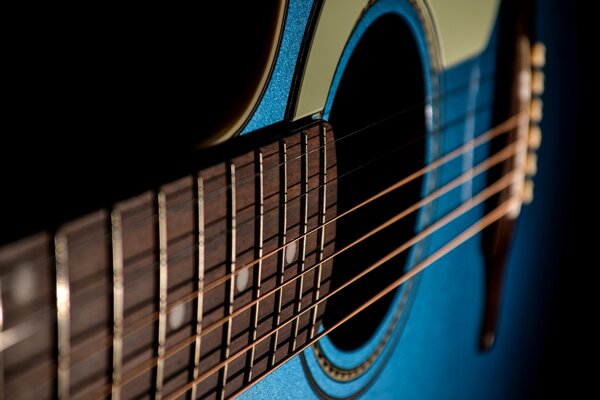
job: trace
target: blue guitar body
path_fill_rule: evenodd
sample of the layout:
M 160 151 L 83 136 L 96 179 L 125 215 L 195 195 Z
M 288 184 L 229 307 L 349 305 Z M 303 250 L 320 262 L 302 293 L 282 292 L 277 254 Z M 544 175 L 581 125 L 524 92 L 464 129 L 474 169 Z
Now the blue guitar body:
M 482 235 L 478 234 L 435 263 L 411 282 L 410 289 L 402 288 L 396 292 L 392 305 L 373 335 L 366 343 L 351 351 L 340 350 L 327 336 L 321 340 L 319 352 L 312 346 L 242 394 L 243 399 L 283 398 L 366 399 L 479 399 L 499 399 L 528 397 L 529 383 L 538 368 L 542 344 L 539 340 L 547 313 L 543 304 L 550 296 L 549 282 L 543 278 L 550 253 L 545 252 L 548 237 L 544 223 L 548 211 L 560 206 L 559 201 L 544 195 L 552 184 L 551 156 L 560 140 L 557 132 L 549 130 L 539 151 L 540 164 L 534 204 L 522 208 L 507 261 L 496 342 L 490 351 L 480 351 L 479 345 L 485 297 L 485 261 L 481 248 Z M 427 34 L 415 3 L 408 0 L 380 0 L 369 6 L 357 22 L 339 60 L 322 117 L 328 120 L 338 87 L 352 54 L 365 32 L 381 17 L 395 15 L 410 28 L 421 58 L 428 101 L 424 108 L 435 107 L 439 131 L 435 136 L 430 123 L 425 156 L 427 162 L 431 162 L 493 127 L 493 111 L 499 31 L 497 9 L 493 29 L 482 51 L 434 74 Z M 424 243 L 420 254 L 413 250 L 408 259 L 408 265 L 417 263 L 484 216 L 486 208 L 480 204 L 428 238 Z M 487 185 L 484 174 L 432 202 L 430 216 L 421 215 L 418 230 L 441 218 Z M 427 176 L 423 196 L 442 186 L 490 155 L 490 147 L 483 145 L 471 153 L 446 164 Z M 245 131 L 275 121 L 282 111 L 279 100 L 288 86 L 276 80 L 267 90 L 254 118 Z M 350 370 L 368 359 L 386 335 L 385 347 L 365 373 L 342 382 L 329 375 L 318 361 L 321 351 L 337 367 Z M 291 0 L 286 29 L 292 37 L 307 17 L 308 2 Z M 280 79 L 277 67 L 293 61 L 296 53 L 283 36 L 283 44 L 292 54 L 283 53 L 275 70 L 275 79 Z

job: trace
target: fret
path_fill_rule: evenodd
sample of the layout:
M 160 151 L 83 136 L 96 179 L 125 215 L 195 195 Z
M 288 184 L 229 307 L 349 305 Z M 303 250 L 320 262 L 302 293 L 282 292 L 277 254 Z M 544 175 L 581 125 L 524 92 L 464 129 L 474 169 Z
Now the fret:
M 111 225 L 113 282 L 113 343 L 112 366 L 113 370 L 112 375 L 112 400 L 119 400 L 121 397 L 121 386 L 123 363 L 123 329 L 124 307 L 123 268 L 123 250 L 122 221 L 121 212 L 114 209 L 111 215 Z
M 161 186 L 160 190 L 165 194 L 167 207 L 168 283 L 167 300 L 167 323 L 165 349 L 164 382 L 162 389 L 163 396 L 169 393 L 176 387 L 190 380 L 193 374 L 194 364 L 197 320 L 198 280 L 198 252 L 201 247 L 198 242 L 198 186 L 197 179 L 192 176 L 187 176 Z M 177 348 L 184 338 L 188 339 L 188 344 L 180 348 L 176 357 L 172 357 L 172 350 Z
M 156 372 L 154 365 L 143 373 L 142 377 L 132 381 L 129 377 L 138 365 L 149 362 L 157 356 L 157 327 L 156 322 L 137 327 L 131 323 L 148 315 L 156 313 L 158 319 L 158 306 L 157 301 L 159 284 L 158 261 L 157 196 L 157 192 L 146 192 L 140 195 L 117 204 L 113 209 L 117 209 L 121 215 L 123 258 L 124 317 L 123 352 L 123 372 L 121 383 L 121 398 L 135 398 L 145 394 L 154 393 L 156 386 Z M 107 395 L 110 394 L 111 386 L 109 386 Z
M 203 307 L 204 271 L 205 253 L 204 244 L 205 236 L 204 208 L 204 186 L 203 179 L 200 175 L 196 180 L 196 191 L 197 199 L 195 211 L 196 213 L 196 221 L 197 243 L 198 247 L 197 254 L 197 269 L 198 279 L 197 283 L 196 316 L 196 327 L 195 331 L 196 337 L 194 347 L 194 359 L 192 376 L 192 380 L 196 380 L 199 374 L 200 362 L 202 325 Z M 193 385 L 191 392 L 191 398 L 196 399 L 197 385 Z
M 280 182 L 279 205 L 280 203 L 279 214 L 280 231 L 279 238 L 279 247 L 286 246 L 287 218 L 287 198 L 288 182 L 287 159 L 287 146 L 285 141 L 280 141 Z M 277 253 L 277 272 L 276 285 L 280 287 L 283 283 L 285 266 L 285 248 Z M 276 293 L 275 298 L 275 302 L 273 327 L 276 328 L 279 324 L 281 319 L 282 303 L 282 297 L 283 293 L 280 288 Z M 279 336 L 277 330 L 271 337 L 270 353 L 269 360 L 269 366 L 273 366 L 276 361 L 276 355 Z
M 255 247 L 254 258 L 259 261 L 254 267 L 254 280 L 255 284 L 254 288 L 253 299 L 255 300 L 259 298 L 261 293 L 262 267 L 264 231 L 264 182 L 263 155 L 262 151 L 258 150 L 255 156 L 255 212 L 258 218 L 255 227 Z M 251 312 L 251 333 L 250 338 L 251 342 L 255 342 L 257 338 L 260 307 L 260 302 L 256 302 Z M 246 383 L 252 382 L 252 377 L 256 348 L 253 346 L 250 351 L 248 365 L 248 369 Z
M 320 228 L 318 231 L 318 245 L 317 260 L 318 266 L 315 270 L 315 279 L 314 302 L 318 301 L 320 297 L 320 289 L 322 274 L 322 262 L 324 258 L 325 238 L 325 228 L 324 224 L 326 220 L 327 198 L 327 133 L 326 126 L 321 124 L 319 128 L 320 132 L 320 150 L 319 198 L 320 203 L 319 208 L 318 225 Z M 310 321 L 309 339 L 314 338 L 318 312 L 318 306 L 312 308 L 311 313 Z
M 58 233 L 54 239 L 56 278 L 56 294 L 57 338 L 58 368 L 57 366 L 57 393 L 59 399 L 64 400 L 69 398 L 70 390 L 70 377 L 69 373 L 70 363 L 70 294 L 69 279 L 68 256 L 68 243 L 66 234 L 62 233 Z
M 159 285 L 158 306 L 159 310 L 158 321 L 157 354 L 156 376 L 155 389 L 155 399 L 160 399 L 162 396 L 162 390 L 164 382 L 165 349 L 166 343 L 167 315 L 167 296 L 168 284 L 167 280 L 168 276 L 167 263 L 167 220 L 166 195 L 162 190 L 157 195 L 158 225 L 158 252 L 159 274 Z
M 299 316 L 302 306 L 302 298 L 304 282 L 304 276 L 302 274 L 305 268 L 306 252 L 306 238 L 303 236 L 307 234 L 308 224 L 308 178 L 309 174 L 308 167 L 308 136 L 305 130 L 301 134 L 301 189 L 300 194 L 301 198 L 300 237 L 298 245 L 299 250 L 298 261 L 298 273 L 302 276 L 297 280 L 294 313 Z M 300 321 L 299 317 L 293 322 L 292 329 L 292 333 L 291 352 L 295 351 L 297 344 L 297 339 Z
M 226 273 L 230 275 L 230 279 L 227 282 L 226 314 L 229 318 L 225 324 L 225 342 L 223 345 L 222 356 L 224 360 L 228 360 L 231 346 L 232 324 L 232 319 L 235 290 L 235 281 L 236 245 L 236 194 L 235 171 L 235 165 L 229 162 L 228 188 L 228 210 L 229 214 L 228 223 L 228 243 L 227 247 L 228 251 L 228 268 Z M 226 389 L 228 370 L 228 364 L 227 361 L 221 371 L 219 393 L 220 391 L 220 399 L 224 399 Z

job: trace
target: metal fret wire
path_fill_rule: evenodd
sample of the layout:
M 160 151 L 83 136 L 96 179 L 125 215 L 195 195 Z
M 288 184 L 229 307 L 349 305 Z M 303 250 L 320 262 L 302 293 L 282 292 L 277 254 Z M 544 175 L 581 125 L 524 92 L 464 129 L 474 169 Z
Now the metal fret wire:
M 203 299 L 204 295 L 203 291 L 204 283 L 204 250 L 205 229 L 204 222 L 204 195 L 203 178 L 199 175 L 196 180 L 197 190 L 197 201 L 196 206 L 197 222 L 197 241 L 198 245 L 197 258 L 197 272 L 198 276 L 197 287 L 196 314 L 196 326 L 195 333 L 196 335 L 194 347 L 194 358 L 192 376 L 194 381 L 199 375 L 201 349 L 203 305 Z M 191 398 L 194 399 L 196 398 L 197 385 L 193 385 L 191 392 Z
M 280 141 L 280 158 L 282 161 L 280 164 L 280 204 L 284 205 L 280 209 L 279 222 L 280 226 L 279 247 L 286 246 L 287 228 L 287 193 L 288 189 L 287 152 L 287 146 L 285 141 Z M 278 252 L 278 261 L 276 285 L 282 286 L 285 268 L 285 251 Z M 282 304 L 282 289 L 279 289 L 276 294 L 275 303 L 275 313 L 273 326 L 278 326 L 281 318 Z M 276 360 L 277 343 L 279 337 L 278 333 L 272 336 L 270 350 L 269 365 L 273 365 Z
M 264 227 L 264 181 L 263 158 L 262 151 L 258 150 L 255 155 L 256 159 L 256 175 L 256 185 L 255 189 L 256 207 L 256 211 L 258 219 L 255 231 L 256 242 L 255 251 L 255 258 L 260 260 L 254 271 L 254 287 L 253 300 L 259 299 L 261 294 L 262 264 Z M 252 322 L 251 341 L 255 341 L 257 337 L 260 306 L 260 301 L 257 301 L 252 309 L 252 313 L 251 318 Z M 248 383 L 252 381 L 255 352 L 254 346 L 250 351 L 249 355 L 248 370 L 246 381 Z
M 121 400 L 121 385 L 123 362 L 123 330 L 124 308 L 124 292 L 123 269 L 123 249 L 122 226 L 122 219 L 121 212 L 117 210 L 113 210 L 111 214 L 111 244 L 112 258 L 113 280 L 113 337 L 112 370 L 112 400 Z
M 226 337 L 225 346 L 223 350 L 223 356 L 225 360 L 229 359 L 232 333 L 232 319 L 235 290 L 234 278 L 235 280 L 236 248 L 236 195 L 235 172 L 235 166 L 231 161 L 229 164 L 229 214 L 229 227 L 228 262 L 229 268 L 228 273 L 230 277 L 228 284 L 227 314 L 229 317 L 225 325 Z M 221 371 L 220 388 L 220 394 L 219 396 L 221 400 L 225 399 L 226 386 L 228 371 L 228 363 L 225 363 Z
M 159 306 L 158 329 L 158 337 L 156 375 L 156 382 L 155 399 L 161 399 L 164 380 L 165 352 L 166 340 L 167 318 L 167 309 L 168 275 L 167 264 L 168 260 L 167 245 L 167 219 L 166 196 L 163 191 L 159 191 L 157 195 L 158 219 L 159 275 Z
M 327 131 L 325 126 L 321 124 L 320 129 L 321 152 L 320 153 L 320 180 L 319 184 L 320 188 L 320 205 L 318 225 L 320 228 L 318 232 L 318 245 L 317 260 L 318 266 L 315 272 L 315 283 L 314 302 L 318 302 L 320 295 L 320 289 L 322 270 L 322 263 L 324 258 L 325 226 L 327 202 L 326 183 L 327 185 L 327 154 L 326 150 L 327 140 Z M 311 327 L 309 333 L 309 340 L 314 337 L 318 311 L 318 307 L 315 307 L 311 312 L 310 320 Z
M 301 161 L 301 204 L 300 237 L 302 237 L 298 244 L 298 267 L 300 275 L 304 272 L 306 255 L 306 234 L 308 227 L 308 140 L 308 136 L 305 130 L 301 134 L 301 152 L 302 156 Z M 304 280 L 304 275 L 301 276 L 297 283 L 297 289 L 295 299 L 295 305 L 294 312 L 299 313 L 302 307 L 302 299 Z M 296 348 L 300 320 L 298 317 L 293 324 L 292 331 L 292 343 L 291 348 L 293 352 Z

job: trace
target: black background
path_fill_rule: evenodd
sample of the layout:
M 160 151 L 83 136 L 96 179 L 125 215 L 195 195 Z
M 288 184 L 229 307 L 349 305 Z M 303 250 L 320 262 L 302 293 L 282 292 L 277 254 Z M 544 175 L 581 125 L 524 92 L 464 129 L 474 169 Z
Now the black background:
M 592 277 L 596 275 L 597 260 L 593 257 L 594 243 L 590 246 L 596 231 L 594 203 L 589 193 L 596 180 L 591 174 L 598 169 L 584 154 L 583 148 L 590 148 L 595 133 L 592 109 L 593 95 L 597 78 L 591 59 L 598 46 L 592 43 L 595 30 L 593 15 L 583 1 L 539 0 L 538 4 L 540 12 L 539 29 L 540 38 L 548 45 L 547 64 L 545 69 L 548 89 L 544 98 L 544 114 L 543 129 L 561 135 L 561 156 L 557 159 L 559 174 L 555 177 L 557 188 L 555 193 L 565 205 L 562 212 L 549 216 L 556 219 L 562 237 L 560 255 L 553 265 L 548 265 L 548 279 L 554 279 L 554 292 L 552 300 L 547 305 L 550 310 L 550 319 L 545 337 L 539 339 L 545 342 L 541 369 L 532 375 L 533 392 L 535 398 L 563 397 L 574 398 L 587 397 L 598 391 L 595 387 L 594 356 L 597 352 L 597 334 L 593 329 L 598 313 L 593 311 L 597 290 Z

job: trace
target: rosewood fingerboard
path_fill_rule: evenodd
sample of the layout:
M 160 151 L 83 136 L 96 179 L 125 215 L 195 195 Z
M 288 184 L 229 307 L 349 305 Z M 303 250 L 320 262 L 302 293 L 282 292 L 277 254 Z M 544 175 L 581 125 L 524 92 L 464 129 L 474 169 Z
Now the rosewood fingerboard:
M 334 251 L 335 223 L 320 227 L 336 215 L 336 160 L 333 133 L 327 125 L 316 125 L 239 156 L 224 161 L 137 197 L 66 224 L 54 233 L 42 233 L 0 249 L 0 275 L 2 323 L 0 399 L 94 398 L 159 398 L 177 394 L 204 399 L 223 399 L 242 390 L 289 358 L 290 354 L 305 345 L 316 333 L 326 304 L 311 309 L 311 305 L 329 291 L 331 261 L 315 266 Z M 295 278 L 308 268 L 313 269 L 301 277 Z

